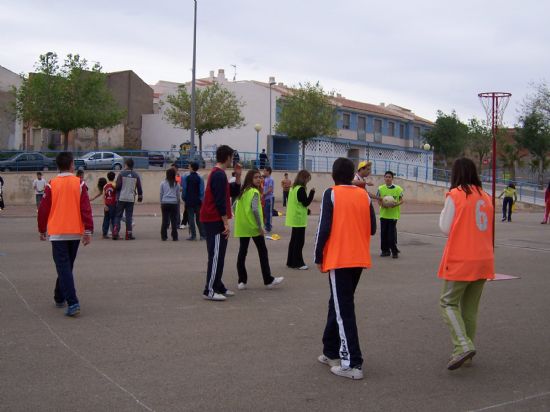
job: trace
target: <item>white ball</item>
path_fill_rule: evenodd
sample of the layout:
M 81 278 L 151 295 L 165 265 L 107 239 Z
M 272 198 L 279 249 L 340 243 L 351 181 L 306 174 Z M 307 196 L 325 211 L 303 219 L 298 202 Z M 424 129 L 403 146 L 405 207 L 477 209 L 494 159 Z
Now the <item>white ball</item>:
M 394 196 L 386 195 L 388 196 L 384 196 L 382 200 L 382 205 L 385 207 L 389 207 L 395 205 L 395 199 L 392 197 Z

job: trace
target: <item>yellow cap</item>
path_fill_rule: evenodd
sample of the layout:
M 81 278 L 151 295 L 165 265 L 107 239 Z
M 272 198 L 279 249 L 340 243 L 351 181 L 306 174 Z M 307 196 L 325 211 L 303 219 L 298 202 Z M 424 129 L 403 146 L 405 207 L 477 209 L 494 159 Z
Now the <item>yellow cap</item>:
M 367 166 L 371 165 L 371 162 L 365 161 L 361 161 L 358 165 L 357 170 L 359 170 Z

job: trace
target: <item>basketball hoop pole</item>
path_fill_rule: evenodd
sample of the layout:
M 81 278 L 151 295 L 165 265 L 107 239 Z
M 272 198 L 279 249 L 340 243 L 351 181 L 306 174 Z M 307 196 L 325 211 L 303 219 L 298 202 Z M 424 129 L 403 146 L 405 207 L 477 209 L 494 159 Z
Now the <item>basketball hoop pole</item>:
M 487 113 L 487 121 L 491 120 L 492 142 L 492 191 L 493 219 L 493 248 L 495 243 L 496 202 L 496 153 L 497 149 L 496 138 L 498 131 L 498 124 L 503 122 L 502 121 L 503 114 L 512 93 L 502 92 L 486 92 L 480 93 L 478 95 Z M 486 99 L 487 104 L 483 103 Z M 500 101 L 502 98 L 503 102 Z
M 492 154 L 492 194 L 493 216 L 493 248 L 495 244 L 496 203 L 496 149 L 497 151 L 496 142 L 497 126 L 495 120 L 495 105 L 498 105 L 498 101 L 493 93 L 492 98 Z

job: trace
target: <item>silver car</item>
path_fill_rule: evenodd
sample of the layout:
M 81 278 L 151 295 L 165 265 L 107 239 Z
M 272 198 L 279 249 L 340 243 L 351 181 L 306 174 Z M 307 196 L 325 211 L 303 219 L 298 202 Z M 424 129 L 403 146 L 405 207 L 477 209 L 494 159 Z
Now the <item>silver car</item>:
M 96 170 L 100 169 L 103 170 L 121 170 L 124 163 L 124 158 L 114 152 L 98 151 L 96 152 L 90 152 L 74 160 L 76 170 L 77 169 Z

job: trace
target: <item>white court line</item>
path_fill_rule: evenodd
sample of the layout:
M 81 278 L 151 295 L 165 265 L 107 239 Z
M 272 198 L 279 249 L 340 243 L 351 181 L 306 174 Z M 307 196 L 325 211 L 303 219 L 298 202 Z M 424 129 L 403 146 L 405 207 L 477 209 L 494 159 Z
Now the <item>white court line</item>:
M 524 398 L 506 402 L 501 403 L 485 407 L 480 409 L 471 410 L 468 412 L 478 412 L 488 410 L 505 406 L 511 405 L 525 401 L 542 397 L 550 395 L 550 392 L 545 392 L 538 394 L 529 396 Z
M 154 412 L 154 410 L 138 399 L 133 393 L 126 389 L 115 381 L 105 373 L 98 368 L 90 361 L 67 344 L 52 328 L 40 315 L 33 310 L 25 299 L 20 293 L 15 285 L 4 273 L 0 271 L 0 274 L 11 286 L 20 300 L 24 303 L 28 311 L 37 317 L 40 321 L 48 330 L 52 336 L 54 336 L 59 343 L 89 366 L 101 376 L 112 384 L 135 400 L 138 405 L 148 411 Z
M 538 248 L 537 247 L 521 246 L 503 243 L 496 243 L 495 247 L 496 246 L 501 247 L 505 247 L 528 250 L 544 252 L 550 252 L 550 249 Z M 447 239 L 447 236 L 443 235 L 435 234 L 429 234 L 413 232 L 403 231 L 398 231 L 398 234 L 404 233 L 403 234 L 423 236 L 430 237 L 438 238 Z

